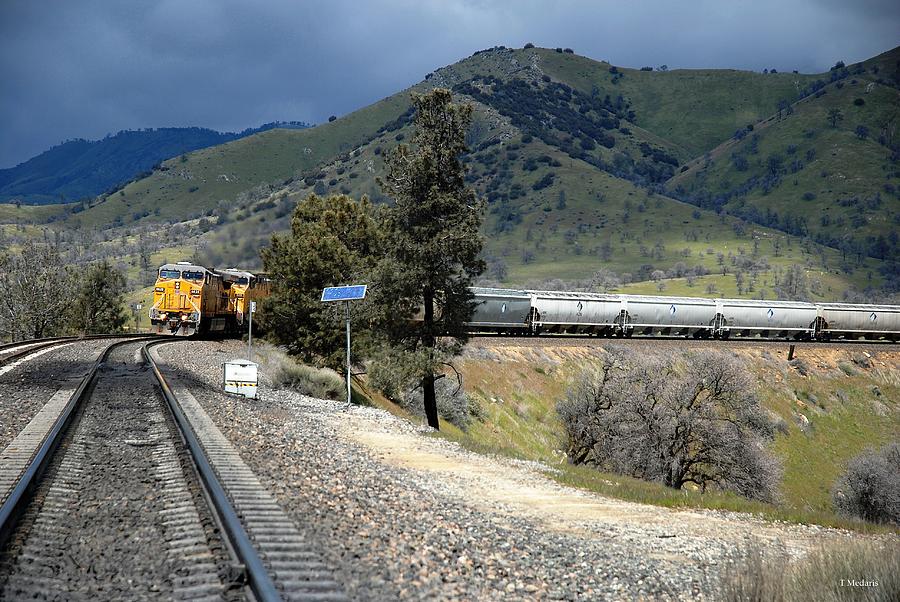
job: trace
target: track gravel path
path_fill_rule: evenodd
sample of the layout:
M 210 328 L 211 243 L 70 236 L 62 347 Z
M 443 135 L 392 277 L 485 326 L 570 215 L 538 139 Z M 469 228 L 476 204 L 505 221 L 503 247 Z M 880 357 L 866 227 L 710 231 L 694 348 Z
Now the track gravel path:
M 56 392 L 62 389 L 74 389 L 105 348 L 114 342 L 109 340 L 91 340 L 67 343 L 63 346 L 37 352 L 35 356 L 30 356 L 3 368 L 0 374 L 0 450 L 4 449 L 31 420 L 44 404 L 51 399 Z
M 0 559 L 0 599 L 73 600 L 221 600 L 226 594 L 229 560 L 195 478 L 186 461 L 180 440 L 168 417 L 148 371 L 137 352 L 142 342 L 117 347 L 101 369 L 90 399 L 82 406 L 41 487 Z
M 160 351 L 169 375 L 188 387 L 310 541 L 320 545 L 351 598 L 364 600 L 487 599 L 712 599 L 721 567 L 733 560 L 737 546 L 758 539 L 767 547 L 796 555 L 819 543 L 853 537 L 850 533 L 810 526 L 770 524 L 741 514 L 706 511 L 678 511 L 615 500 L 557 485 L 532 464 L 486 457 L 463 450 L 379 409 L 355 407 L 344 413 L 342 405 L 269 388 L 263 374 L 260 400 L 248 400 L 221 393 L 221 363 L 245 355 L 238 342 L 186 342 L 163 346 Z

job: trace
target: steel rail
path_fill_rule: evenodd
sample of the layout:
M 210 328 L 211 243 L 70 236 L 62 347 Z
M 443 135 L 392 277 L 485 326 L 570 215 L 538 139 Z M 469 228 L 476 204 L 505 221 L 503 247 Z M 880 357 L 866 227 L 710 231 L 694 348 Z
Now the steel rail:
M 46 342 L 66 340 L 74 340 L 78 337 L 70 336 L 62 336 L 58 337 L 51 337 L 30 339 L 0 344 L 0 353 L 4 353 L 8 349 L 24 346 L 34 345 Z
M 25 357 L 35 352 L 51 347 L 68 343 L 92 340 L 97 340 L 127 337 L 131 339 L 137 339 L 155 336 L 151 333 L 146 334 L 142 333 L 136 334 L 106 334 L 75 336 L 53 337 L 38 339 L 33 339 L 0 345 L 0 353 L 7 349 L 14 349 L 18 347 L 27 347 L 20 351 L 10 352 L 0 355 L 0 367 L 7 365 Z
M 14 524 L 26 506 L 41 476 L 46 470 L 73 419 L 76 410 L 87 397 L 91 386 L 96 380 L 99 368 L 103 365 L 114 348 L 134 342 L 133 338 L 110 344 L 95 362 L 88 373 L 82 380 L 59 415 L 12 491 L 0 508 L 0 546 L 4 545 L 12 532 Z
M 636 341 L 681 341 L 729 344 L 735 343 L 774 344 L 790 344 L 816 346 L 873 345 L 891 346 L 900 344 L 900 340 L 883 339 L 846 339 L 810 340 L 787 338 L 772 338 L 732 336 L 724 339 L 695 337 L 688 335 L 653 335 L 637 334 L 627 337 L 598 335 L 586 333 L 542 333 L 538 335 L 526 334 L 504 334 L 484 332 L 469 332 L 466 336 L 470 339 L 498 338 L 502 339 L 532 341 L 539 340 L 579 340 L 614 343 L 631 340 Z
M 187 444 L 199 475 L 233 549 L 247 571 L 248 582 L 254 594 L 259 602 L 276 602 L 282 599 L 261 559 L 210 462 L 189 421 L 182 410 L 177 399 L 150 353 L 150 347 L 170 341 L 155 341 L 142 346 L 142 354 L 155 376 L 179 429 Z
M 25 346 L 25 348 L 19 351 L 8 352 L 0 356 L 0 366 L 5 366 L 40 350 L 79 340 L 75 338 L 61 337 L 63 338 L 42 339 L 7 345 L 0 349 L 1 352 L 4 349 L 14 349 L 21 346 Z

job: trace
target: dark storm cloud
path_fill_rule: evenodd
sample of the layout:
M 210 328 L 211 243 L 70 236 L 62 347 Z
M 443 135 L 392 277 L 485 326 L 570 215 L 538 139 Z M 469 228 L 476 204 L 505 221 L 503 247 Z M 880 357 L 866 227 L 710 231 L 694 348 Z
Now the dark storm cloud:
M 613 2 L 563 0 L 554 2 L 456 0 L 353 2 L 199 0 L 46 2 L 11 0 L 0 6 L 0 168 L 15 164 L 64 139 L 75 137 L 95 138 L 125 128 L 196 125 L 231 131 L 273 120 L 324 121 L 331 114 L 344 114 L 419 81 L 428 72 L 492 45 L 520 46 L 529 41 L 544 46 L 570 46 L 580 54 L 629 66 L 769 68 L 815 72 L 826 70 L 837 60 L 858 61 L 895 46 L 900 28 L 900 3 L 885 1 L 806 0 L 797 2 L 704 0 L 691 3 L 668 0 Z

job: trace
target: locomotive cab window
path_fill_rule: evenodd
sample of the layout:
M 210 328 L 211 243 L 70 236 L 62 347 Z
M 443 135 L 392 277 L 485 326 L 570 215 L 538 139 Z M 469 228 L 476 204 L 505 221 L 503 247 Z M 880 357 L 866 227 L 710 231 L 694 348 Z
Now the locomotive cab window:
M 181 277 L 181 273 L 177 270 L 160 270 L 160 278 L 167 279 L 177 279 Z
M 197 281 L 201 281 L 205 278 L 203 272 L 195 271 L 185 271 L 183 274 L 183 278 L 189 280 Z
M 236 283 L 240 285 L 247 285 L 249 282 L 248 278 L 244 277 L 237 279 Z

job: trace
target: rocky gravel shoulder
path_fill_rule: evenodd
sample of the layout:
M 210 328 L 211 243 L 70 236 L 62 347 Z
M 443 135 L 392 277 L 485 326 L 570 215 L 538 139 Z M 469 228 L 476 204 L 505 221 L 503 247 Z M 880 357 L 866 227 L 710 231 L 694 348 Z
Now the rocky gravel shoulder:
M 89 340 L 70 343 L 52 349 L 35 357 L 31 357 L 20 360 L 13 366 L 5 366 L 0 377 L 0 452 L 4 449 L 31 420 L 44 404 L 59 390 L 65 388 L 75 388 L 102 352 L 115 341 L 107 340 Z
M 239 342 L 179 342 L 159 349 L 170 377 L 178 377 L 192 392 L 308 538 L 321 547 L 351 597 L 358 599 L 509 599 L 713 599 L 721 567 L 732 562 L 741 546 L 759 540 L 767 550 L 796 555 L 823 541 L 854 537 L 849 533 L 812 526 L 771 524 L 742 514 L 695 510 L 678 511 L 606 498 L 559 485 L 544 474 L 545 466 L 477 455 L 379 409 L 355 407 L 345 412 L 341 403 L 312 399 L 287 390 L 272 390 L 262 374 L 259 400 L 250 400 L 221 393 L 221 363 L 245 355 Z

